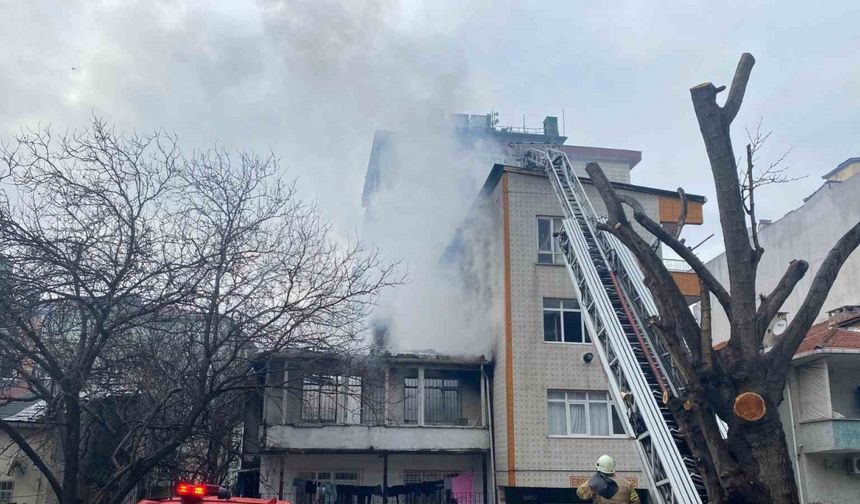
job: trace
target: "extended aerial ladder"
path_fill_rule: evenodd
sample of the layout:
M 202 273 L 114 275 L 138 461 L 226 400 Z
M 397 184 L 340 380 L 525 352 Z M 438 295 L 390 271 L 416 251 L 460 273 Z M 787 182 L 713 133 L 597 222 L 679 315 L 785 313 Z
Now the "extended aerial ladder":
M 651 333 L 645 321 L 657 312 L 651 293 L 644 285 L 642 274 L 632 253 L 611 234 L 598 229 L 599 220 L 566 154 L 554 149 L 541 150 L 531 149 L 525 153 L 525 162 L 546 171 L 564 212 L 563 228 L 558 234 L 559 243 L 564 254 L 566 267 L 574 285 L 585 320 L 600 359 L 607 372 L 611 393 L 624 415 L 627 426 L 634 435 L 644 470 L 656 492 L 653 500 L 665 504 L 700 504 L 708 501 L 704 484 L 690 450 L 678 429 L 678 425 L 666 404 L 669 396 L 676 396 L 683 391 L 683 383 L 676 374 L 667 350 Z

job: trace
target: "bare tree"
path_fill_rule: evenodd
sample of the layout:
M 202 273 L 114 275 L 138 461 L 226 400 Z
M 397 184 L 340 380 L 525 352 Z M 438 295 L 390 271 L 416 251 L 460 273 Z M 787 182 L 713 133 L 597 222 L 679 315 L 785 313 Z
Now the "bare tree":
M 673 398 L 668 402 L 699 462 L 712 502 L 753 503 L 786 503 L 799 502 L 789 452 L 777 407 L 782 403 L 790 361 L 818 313 L 844 261 L 860 242 L 860 223 L 854 226 L 834 245 L 820 267 L 803 302 L 781 339 L 767 352 L 762 345 L 767 328 L 809 266 L 804 260 L 792 261 L 774 290 L 756 300 L 756 269 L 764 252 L 755 233 L 748 234 L 748 226 L 756 229 L 754 192 L 762 183 L 779 179 L 782 172 L 764 169 L 764 178 L 753 175 L 754 148 L 755 139 L 748 148 L 748 167 L 739 174 L 730 136 L 730 126 L 741 106 L 755 58 L 748 54 L 742 55 L 724 106 L 718 106 L 715 96 L 726 88 L 707 83 L 691 88 L 692 101 L 709 158 L 715 185 L 729 274 L 728 289 L 717 280 L 684 242 L 648 217 L 636 202 L 618 196 L 597 164 L 586 167 L 608 209 L 608 220 L 601 227 L 619 238 L 637 256 L 660 313 L 651 323 L 670 349 L 674 363 L 683 377 L 686 396 Z M 662 261 L 649 244 L 635 232 L 621 204 L 631 206 L 634 220 L 683 258 L 699 276 L 703 289 L 704 314 L 700 328 Z M 714 296 L 727 315 L 732 329 L 726 345 L 712 349 L 708 293 Z M 728 423 L 728 438 L 722 439 L 714 415 Z
M 237 392 L 253 387 L 251 356 L 290 349 L 313 349 L 345 353 L 360 341 L 365 317 L 381 289 L 398 282 L 393 265 L 383 264 L 374 252 L 335 242 L 318 209 L 298 199 L 294 184 L 282 179 L 276 158 L 215 150 L 182 157 L 175 137 L 160 130 L 148 135 L 119 135 L 96 118 L 89 129 L 54 138 L 49 129 L 26 130 L 0 149 L 2 171 L 9 174 L 0 187 L 0 253 L 7 264 L 0 306 L 7 317 L 0 330 L 0 342 L 16 369 L 16 382 L 46 403 L 46 422 L 53 422 L 62 450 L 58 465 L 29 445 L 11 423 L 0 421 L 0 429 L 8 433 L 44 475 L 60 503 L 120 503 L 148 473 L 186 443 L 205 435 L 212 411 Z

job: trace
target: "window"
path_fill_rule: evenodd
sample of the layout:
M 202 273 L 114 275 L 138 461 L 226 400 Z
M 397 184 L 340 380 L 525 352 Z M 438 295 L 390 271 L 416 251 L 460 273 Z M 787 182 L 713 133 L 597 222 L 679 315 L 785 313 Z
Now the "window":
M 544 341 L 551 342 L 578 343 L 590 343 L 591 339 L 585 326 L 577 300 L 545 298 L 543 302 L 543 313 Z
M 14 481 L 0 481 L 0 503 L 8 503 L 12 502 L 13 498 L 14 490 Z
M 538 246 L 538 263 L 543 264 L 564 264 L 564 257 L 559 247 L 557 239 L 554 234 L 559 232 L 562 228 L 562 217 L 537 217 L 537 224 Z
M 463 423 L 462 419 L 459 380 L 446 378 L 427 378 L 424 380 L 425 392 L 425 420 L 428 423 L 443 424 L 459 424 Z
M 418 423 L 418 379 L 413 377 L 414 378 L 405 378 L 404 385 L 404 423 Z
M 360 476 L 358 472 L 352 471 L 305 471 L 297 473 L 297 478 L 314 481 L 324 482 L 328 481 L 340 484 L 354 484 L 360 481 Z
M 355 424 L 360 422 L 361 416 L 361 396 L 362 392 L 361 379 L 357 377 L 335 376 L 315 376 L 305 376 L 303 383 L 302 398 L 302 420 L 310 422 Z
M 548 412 L 548 431 L 550 436 L 602 436 L 625 435 L 624 427 L 614 403 L 607 392 L 596 392 L 549 390 L 547 394 Z

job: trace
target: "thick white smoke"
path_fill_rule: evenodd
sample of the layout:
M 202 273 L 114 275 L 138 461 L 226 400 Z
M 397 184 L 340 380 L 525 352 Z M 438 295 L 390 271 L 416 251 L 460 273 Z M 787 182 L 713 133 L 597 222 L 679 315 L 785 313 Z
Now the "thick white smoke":
M 364 234 L 368 242 L 377 245 L 386 255 L 403 259 L 409 272 L 409 283 L 386 294 L 376 314 L 377 321 L 388 324 L 387 344 L 392 351 L 433 351 L 446 354 L 491 355 L 493 332 L 499 323 L 495 299 L 500 249 L 492 245 L 492 238 L 501 225 L 493 222 L 493 213 L 483 210 L 478 194 L 497 154 L 493 146 L 481 143 L 464 146 L 448 126 L 439 120 L 421 124 L 413 124 L 394 136 L 382 176 L 382 184 L 370 201 Z M 442 258 L 449 246 L 457 250 Z

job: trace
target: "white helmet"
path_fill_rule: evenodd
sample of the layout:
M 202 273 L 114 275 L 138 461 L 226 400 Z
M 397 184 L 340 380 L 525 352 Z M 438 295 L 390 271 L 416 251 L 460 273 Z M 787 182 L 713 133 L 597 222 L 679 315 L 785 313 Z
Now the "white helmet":
M 601 455 L 596 463 L 596 467 L 599 472 L 606 474 L 614 474 L 616 465 L 615 460 L 611 456 L 607 455 Z

